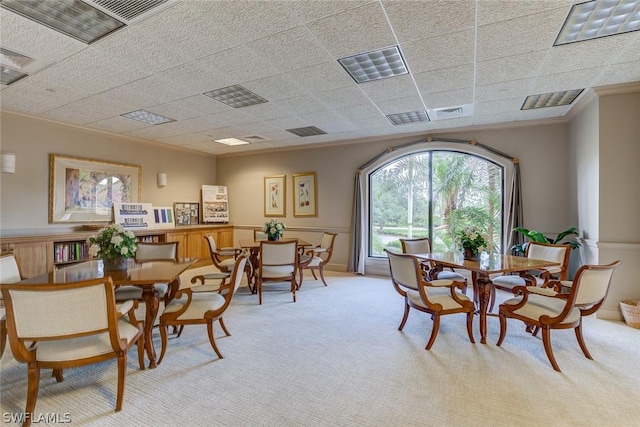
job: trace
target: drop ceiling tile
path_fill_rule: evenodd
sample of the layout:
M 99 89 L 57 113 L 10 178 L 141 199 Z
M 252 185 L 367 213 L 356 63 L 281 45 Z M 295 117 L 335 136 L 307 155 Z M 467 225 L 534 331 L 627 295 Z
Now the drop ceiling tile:
M 436 108 L 442 108 L 468 104 L 472 104 L 474 102 L 473 95 L 473 88 L 469 87 L 468 88 L 458 89 L 447 91 L 423 94 L 423 99 L 427 108 L 431 109 Z
M 407 97 L 416 95 L 417 90 L 411 75 L 406 74 L 391 78 L 387 78 L 380 80 L 363 83 L 358 86 L 367 96 L 371 101 L 375 103 L 390 99 Z
M 409 67 L 412 73 L 416 74 L 427 71 L 445 68 L 449 68 L 456 65 L 472 64 L 475 44 L 475 36 L 473 28 L 449 33 L 402 44 L 402 51 Z
M 476 95 L 475 102 L 487 102 L 491 101 L 521 97 L 525 97 L 532 93 L 530 87 L 529 80 L 513 80 L 515 81 L 502 82 L 488 85 L 478 86 L 476 90 Z
M 376 103 L 377 107 L 386 115 L 425 110 L 425 106 L 419 96 L 415 95 L 408 97 L 393 99 Z
M 115 133 L 125 132 L 152 126 L 146 123 L 139 121 L 129 119 L 118 115 L 118 116 L 111 117 L 86 124 L 87 127 L 109 132 L 117 132 Z
M 257 40 L 248 44 L 249 48 L 263 57 L 281 70 L 286 71 L 307 67 L 334 60 L 323 47 L 309 32 L 306 28 L 299 26 L 262 39 Z
M 463 117 L 461 118 L 447 119 L 430 122 L 430 126 L 432 129 L 436 129 L 440 130 L 447 129 L 463 128 L 474 124 L 474 117 Z
M 151 106 L 148 109 L 158 114 L 178 120 L 182 120 L 229 111 L 231 107 L 219 102 L 215 102 L 211 99 L 201 94 L 199 94 L 170 102 Z
M 583 69 L 588 69 L 600 66 L 604 63 L 609 62 L 626 48 L 626 41 L 618 37 L 611 36 L 588 41 L 568 44 L 554 47 L 550 49 L 542 64 L 541 70 L 541 74 L 554 74 Z
M 505 113 L 489 115 L 474 116 L 472 119 L 472 123 L 475 125 L 489 125 L 497 123 L 507 123 L 512 122 L 517 120 L 519 112 L 514 112 L 512 113 Z
M 596 67 L 598 68 L 583 69 L 567 72 L 542 76 L 532 81 L 529 86 L 530 90 L 530 94 L 548 93 L 573 89 L 578 89 L 591 86 L 593 81 L 597 79 L 599 75 L 605 71 L 606 67 Z M 569 83 L 572 87 L 566 87 Z
M 563 9 L 553 9 L 548 11 L 509 20 L 486 25 L 481 25 L 478 29 L 478 42 L 477 60 L 482 61 L 548 49 L 552 46 L 566 16 L 568 11 Z
M 290 116 L 294 113 L 289 108 L 289 104 L 285 101 L 269 101 L 271 102 L 251 106 L 243 107 L 243 111 L 247 114 L 259 120 L 268 120 Z
M 87 96 L 86 92 L 79 91 L 72 87 L 67 87 L 56 84 L 42 77 L 40 73 L 32 77 L 27 78 L 4 88 L 0 101 L 2 108 L 26 113 L 35 114 L 41 113 L 64 105 Z
M 469 87 L 473 87 L 473 64 L 469 64 L 418 73 L 414 77 L 421 94 L 426 94 L 447 91 Z
M 305 87 L 308 92 L 321 92 L 333 89 L 352 86 L 356 83 L 339 64 L 337 61 L 331 61 L 305 68 L 294 70 L 284 75 L 300 86 Z
M 607 67 L 605 71 L 592 82 L 593 87 L 617 84 L 633 81 L 640 81 L 640 61 L 636 61 L 634 62 L 630 62 L 617 64 Z
M 376 0 L 352 0 L 348 1 L 340 0 L 325 0 L 321 1 L 313 0 L 298 0 L 291 2 L 287 2 L 287 13 L 296 18 L 301 23 L 309 23 L 323 18 L 341 13 L 347 10 L 356 8 L 378 1 Z
M 517 113 L 520 109 L 524 101 L 520 96 L 519 98 L 505 99 L 486 102 L 479 102 L 474 105 L 474 116 L 505 114 L 504 113 L 512 114 Z
M 396 41 L 386 19 L 383 11 L 379 3 L 375 2 L 312 22 L 305 25 L 309 30 L 323 45 L 328 52 L 336 59 L 356 54 L 384 48 L 394 45 Z
M 202 60 L 208 61 L 210 67 L 219 69 L 219 70 L 232 76 L 236 84 L 255 80 L 278 74 L 282 71 L 269 62 L 260 55 L 254 52 L 246 46 L 240 46 L 225 51 L 216 53 Z
M 412 42 L 427 38 L 451 33 L 465 29 L 473 28 L 475 23 L 475 7 L 473 1 L 417 1 L 413 2 L 401 0 L 402 1 L 384 1 L 384 6 L 397 36 L 401 43 Z
M 290 111 L 294 112 L 299 115 L 318 112 L 322 111 L 326 111 L 327 109 L 323 104 L 313 97 L 307 95 L 305 96 L 297 97 L 286 100 L 286 103 Z
M 64 106 L 47 111 L 43 116 L 51 119 L 63 121 L 69 120 L 77 124 L 85 124 L 117 116 L 136 109 L 136 105 L 132 103 L 115 98 L 107 94 L 104 93 L 95 95 Z
M 327 108 L 336 109 L 368 103 L 369 101 L 361 89 L 361 86 L 352 85 L 353 86 L 336 89 L 333 89 L 321 92 L 316 92 L 312 95 L 327 107 Z
M 370 103 L 365 103 L 367 104 L 362 104 L 338 109 L 334 111 L 341 117 L 348 120 L 352 121 L 356 121 L 365 119 L 376 118 L 384 117 L 384 114 L 374 105 Z
M 269 102 L 297 97 L 305 94 L 304 88 L 291 80 L 283 74 L 280 74 L 268 77 L 243 83 L 242 86 L 264 98 Z
M 479 25 L 484 25 L 513 20 L 523 16 L 536 15 L 551 10 L 559 9 L 564 12 L 565 17 L 569 13 L 570 7 L 577 1 L 571 0 L 547 0 L 525 1 L 501 0 L 480 0 L 477 2 L 478 8 L 478 19 Z
M 480 86 L 503 82 L 530 78 L 536 76 L 543 61 L 549 49 L 522 54 L 478 62 L 476 78 L 476 84 Z
M 621 51 L 614 57 L 610 60 L 613 64 L 618 63 L 624 63 L 636 61 L 640 58 L 640 32 L 634 32 L 621 35 L 615 37 L 624 37 L 627 41 L 625 48 Z

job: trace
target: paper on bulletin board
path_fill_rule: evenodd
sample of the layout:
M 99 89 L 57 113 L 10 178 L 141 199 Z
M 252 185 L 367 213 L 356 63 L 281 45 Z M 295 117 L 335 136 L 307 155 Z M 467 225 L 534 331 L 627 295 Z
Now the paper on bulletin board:
M 173 209 L 172 207 L 158 207 L 154 208 L 151 203 L 113 203 L 115 223 L 122 225 L 124 229 L 135 230 L 175 228 Z
M 202 205 L 203 223 L 229 222 L 228 195 L 226 186 L 204 185 L 202 187 Z

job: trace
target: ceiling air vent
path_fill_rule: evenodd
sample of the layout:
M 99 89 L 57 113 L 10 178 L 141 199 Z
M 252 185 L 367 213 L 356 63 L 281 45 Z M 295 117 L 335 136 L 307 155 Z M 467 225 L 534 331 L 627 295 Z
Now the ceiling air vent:
M 129 24 L 146 18 L 176 3 L 177 0 L 129 0 L 125 1 L 121 0 L 83 0 L 87 3 L 123 22 Z
M 473 115 L 473 104 L 459 105 L 461 106 L 448 107 L 433 109 L 427 109 L 428 114 L 432 121 L 466 117 L 469 117 Z
M 314 126 L 310 126 L 308 127 L 296 128 L 290 129 L 286 129 L 286 131 L 294 134 L 300 137 L 312 136 L 317 135 L 321 135 L 326 134 L 326 132 Z
M 267 140 L 268 139 L 259 135 L 252 135 L 248 136 L 242 137 L 244 139 L 253 142 L 262 142 Z

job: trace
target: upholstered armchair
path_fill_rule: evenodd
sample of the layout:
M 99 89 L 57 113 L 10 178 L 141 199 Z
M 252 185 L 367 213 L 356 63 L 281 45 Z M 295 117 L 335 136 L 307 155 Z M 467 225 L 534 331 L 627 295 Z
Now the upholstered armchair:
M 12 253 L 2 253 L 0 256 L 0 284 L 10 284 L 20 282 L 23 278 L 18 263 L 15 257 Z M 7 333 L 4 301 L 0 293 L 0 358 L 3 354 L 6 346 L 6 339 Z
M 223 316 L 240 284 L 247 260 L 245 256 L 241 255 L 236 260 L 231 273 L 230 281 L 220 285 L 218 292 L 193 292 L 191 288 L 179 290 L 175 297 L 165 308 L 160 318 L 160 330 L 162 342 L 162 348 L 158 364 L 162 361 L 168 344 L 167 326 L 179 327 L 181 332 L 184 325 L 199 324 L 206 324 L 209 338 L 212 347 L 219 358 L 223 357 L 216 345 L 213 328 L 213 324 L 217 319 L 226 336 L 230 336 L 223 320 Z
M 260 245 L 258 274 L 256 276 L 256 285 L 259 298 L 259 304 L 262 304 L 262 296 L 263 284 L 266 282 L 285 282 L 287 281 L 291 283 L 291 290 L 293 297 L 293 302 L 296 302 L 296 289 L 297 287 L 296 278 L 299 256 L 298 251 L 297 240 L 286 242 L 262 241 Z
M 451 270 L 444 270 L 437 272 L 433 269 L 434 266 L 432 261 L 421 261 L 421 266 L 422 270 L 426 275 L 426 280 L 450 280 L 464 283 L 462 290 L 465 295 L 467 291 L 467 278 L 461 274 Z M 400 239 L 402 249 L 403 253 L 410 254 L 431 253 L 430 239 L 426 237 L 424 238 L 404 239 Z
M 135 257 L 136 263 L 141 263 L 157 261 L 178 261 L 178 246 L 179 242 L 155 243 L 151 243 L 139 242 L 137 246 Z M 135 310 L 142 301 L 142 287 L 131 285 L 124 285 L 118 287 L 115 291 L 116 302 L 120 302 L 132 300 L 135 302 L 134 307 L 130 314 L 133 318 L 134 323 L 136 321 Z M 165 304 L 171 299 L 177 290 L 177 284 L 159 283 L 154 286 Z
M 122 407 L 127 363 L 127 353 L 130 347 L 137 343 L 140 369 L 144 369 L 143 340 L 143 323 L 132 324 L 123 314 L 132 306 L 131 302 L 116 307 L 113 283 L 110 277 L 71 283 L 27 284 L 0 284 L 7 308 L 7 327 L 10 346 L 16 361 L 27 364 L 28 380 L 28 390 L 25 412 L 27 419 L 24 425 L 29 425 L 37 401 L 41 369 L 52 368 L 57 381 L 62 382 L 62 369 L 92 364 L 115 358 L 117 362 L 118 380 L 115 411 L 120 411 Z
M 531 281 L 535 281 L 535 285 L 541 287 L 554 278 L 565 280 L 568 274 L 568 266 L 571 247 L 569 244 L 549 244 L 534 242 L 529 242 L 527 248 L 525 256 L 528 258 L 548 261 L 557 263 L 557 266 L 549 267 L 542 270 L 531 272 L 527 272 L 527 276 Z M 492 311 L 495 304 L 496 296 L 496 290 L 500 290 L 512 293 L 514 288 L 518 286 L 526 286 L 529 284 L 525 278 L 514 274 L 509 274 L 496 277 L 491 281 L 493 282 L 489 311 Z
M 405 303 L 404 314 L 398 330 L 402 330 L 406 323 L 411 308 L 430 314 L 433 320 L 433 325 L 431 335 L 425 349 L 430 350 L 435 341 L 438 334 L 441 316 L 460 313 L 466 314 L 467 331 L 471 343 L 475 343 L 473 336 L 472 327 L 474 312 L 474 303 L 465 295 L 456 291 L 463 288 L 463 283 L 443 279 L 428 281 L 423 274 L 420 261 L 412 255 L 395 253 L 385 249 L 389 261 L 392 283 L 395 289 L 404 299 Z
M 508 318 L 522 320 L 526 324 L 542 330 L 542 340 L 546 354 L 553 368 L 560 373 L 560 369 L 552 352 L 550 331 L 554 329 L 566 329 L 573 328 L 579 345 L 586 358 L 593 359 L 586 346 L 582 332 L 582 317 L 596 312 L 600 307 L 608 294 L 611 278 L 615 269 L 622 262 L 616 261 L 607 265 L 585 265 L 579 269 L 568 293 L 558 293 L 551 289 L 534 286 L 519 286 L 513 289 L 519 296 L 507 300 L 499 306 L 500 334 L 497 345 L 502 345 L 506 335 Z
M 322 236 L 320 244 L 310 250 L 300 257 L 299 268 L 299 273 L 300 279 L 298 285 L 298 290 L 301 286 L 303 281 L 303 272 L 306 268 L 310 270 L 315 280 L 317 280 L 316 271 L 318 271 L 324 286 L 327 286 L 324 276 L 324 266 L 329 263 L 333 253 L 334 244 L 337 234 L 335 233 L 324 232 Z

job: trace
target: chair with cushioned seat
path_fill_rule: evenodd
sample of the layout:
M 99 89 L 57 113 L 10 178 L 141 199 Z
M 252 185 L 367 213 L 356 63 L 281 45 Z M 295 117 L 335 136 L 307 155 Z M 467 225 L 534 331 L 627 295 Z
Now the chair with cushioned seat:
M 427 280 L 450 280 L 464 283 L 462 290 L 466 295 L 468 282 L 466 277 L 459 273 L 452 270 L 445 270 L 437 272 L 433 271 L 434 265 L 432 261 L 421 261 L 421 266 L 424 273 L 427 274 Z M 400 240 L 403 253 L 408 254 L 431 253 L 430 239 L 426 237 L 424 238 L 419 238 L 407 239 L 401 238 Z
M 141 322 L 134 324 L 126 319 L 123 312 L 133 305 L 130 301 L 119 308 L 115 304 L 114 288 L 111 277 L 70 283 L 26 284 L 0 284 L 6 305 L 9 343 L 16 361 L 27 364 L 28 388 L 25 413 L 27 417 L 24 425 L 28 426 L 35 410 L 42 368 L 52 368 L 57 381 L 62 382 L 62 370 L 101 362 L 116 358 L 118 376 L 115 412 L 121 411 L 122 406 L 127 364 L 127 351 L 137 342 L 140 370 L 144 369 L 144 348 L 143 326 Z M 64 413 L 64 407 L 57 412 Z M 64 402 L 63 394 L 60 402 Z
M 223 358 L 215 343 L 213 328 L 213 322 L 218 320 L 226 336 L 230 335 L 223 321 L 223 315 L 229 306 L 232 298 L 240 284 L 247 260 L 245 256 L 241 255 L 236 260 L 232 270 L 230 282 L 221 284 L 218 292 L 193 292 L 191 288 L 182 289 L 177 292 L 176 296 L 165 308 L 160 318 L 160 330 L 162 342 L 162 348 L 158 364 L 163 360 L 168 343 L 167 326 L 180 327 L 181 332 L 184 325 L 199 324 L 206 324 L 209 338 L 212 347 L 219 358 Z
M 317 270 L 324 285 L 327 286 L 324 276 L 324 266 L 329 263 L 333 253 L 334 244 L 337 234 L 335 233 L 324 232 L 322 236 L 320 244 L 308 251 L 304 255 L 300 256 L 299 269 L 299 273 L 300 279 L 297 287 L 300 289 L 303 281 L 303 272 L 306 268 L 310 270 L 315 280 L 318 280 L 315 271 Z
M 567 244 L 549 244 L 534 242 L 528 242 L 525 256 L 530 259 L 535 259 L 553 262 L 557 262 L 558 266 L 549 267 L 539 271 L 529 272 L 528 277 L 536 280 L 536 286 L 542 287 L 550 280 L 555 277 L 565 281 L 568 274 L 568 267 L 571 245 Z M 493 311 L 496 298 L 496 290 L 500 290 L 512 293 L 515 286 L 527 286 L 528 284 L 524 278 L 517 274 L 507 274 L 496 277 L 492 280 L 492 287 L 490 300 L 489 311 Z
M 259 304 L 262 304 L 262 292 L 264 282 L 290 282 L 293 298 L 293 302 L 296 302 L 296 290 L 297 286 L 296 279 L 297 270 L 299 259 L 297 240 L 285 242 L 265 241 L 260 242 L 259 262 L 258 271 L 256 277 L 256 282 L 257 292 L 259 296 Z
M 7 253 L 9 252 L 0 254 L 0 284 L 11 284 L 19 282 L 23 279 L 18 263 L 13 253 Z M 6 346 L 6 339 L 7 333 L 4 301 L 0 293 L 0 358 L 3 354 Z
M 463 287 L 463 283 L 444 279 L 428 281 L 423 274 L 421 263 L 415 256 L 408 254 L 398 254 L 385 249 L 388 257 L 392 282 L 396 291 L 405 299 L 404 315 L 398 330 L 402 330 L 406 323 L 411 308 L 430 314 L 433 320 L 433 326 L 431 335 L 425 349 L 430 350 L 435 341 L 439 331 L 440 317 L 444 315 L 462 313 L 466 314 L 467 331 L 471 343 L 475 343 L 472 330 L 472 326 L 475 309 L 474 303 L 465 295 L 455 291 Z
M 568 293 L 557 293 L 551 289 L 534 286 L 521 286 L 514 288 L 514 292 L 520 295 L 507 300 L 499 306 L 500 334 L 497 345 L 501 345 L 505 339 L 507 328 L 507 319 L 511 318 L 523 321 L 526 324 L 542 331 L 542 340 L 546 354 L 551 364 L 556 371 L 561 372 L 553 354 L 550 335 L 551 329 L 566 329 L 573 328 L 580 347 L 586 358 L 593 359 L 586 346 L 582 332 L 582 318 L 596 312 L 602 305 L 608 293 L 612 275 L 615 269 L 621 262 L 616 261 L 606 265 L 586 265 L 581 267 L 576 274 L 573 284 Z

